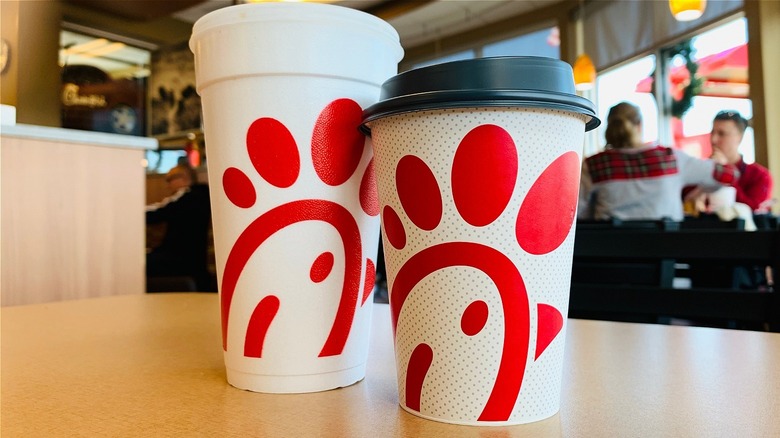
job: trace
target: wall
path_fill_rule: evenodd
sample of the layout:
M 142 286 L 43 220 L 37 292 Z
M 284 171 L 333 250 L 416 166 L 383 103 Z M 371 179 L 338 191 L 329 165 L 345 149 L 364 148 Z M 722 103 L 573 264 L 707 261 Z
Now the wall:
M 777 79 L 777 73 L 780 69 L 780 58 L 777 51 L 780 46 L 780 1 L 746 1 L 745 10 L 748 21 L 749 47 L 749 68 L 750 92 L 753 105 L 753 124 L 756 148 L 756 162 L 766 165 L 770 170 L 774 179 L 773 198 L 780 199 L 780 126 L 777 122 L 780 115 L 780 83 Z M 776 212 L 780 209 L 777 205 L 772 209 Z
M 10 59 L 9 64 L 0 81 L 0 103 L 16 106 L 18 123 L 34 124 L 48 126 L 60 126 L 60 79 L 58 62 L 59 34 L 61 15 L 60 2 L 30 0 L 14 1 L 4 0 L 0 2 L 1 27 L 0 32 L 10 45 Z M 39 31 L 50 28 L 52 31 Z
M 19 40 L 18 29 L 19 1 L 0 1 L 0 36 L 10 45 L 10 54 L 11 58 L 5 69 L 0 77 L 0 103 L 15 106 L 17 98 L 17 88 L 18 64 L 16 60 Z
M 2 306 L 17 305 L 144 292 L 144 172 L 140 163 L 144 152 L 139 148 L 126 148 L 119 145 L 138 140 L 112 134 L 117 146 L 95 145 L 66 140 L 52 140 L 14 136 L 10 128 L 0 138 L 0 213 L 2 217 L 0 255 L 3 261 L 0 271 L 0 298 Z M 57 138 L 84 136 L 80 131 L 57 130 Z M 110 135 L 88 133 L 91 137 Z

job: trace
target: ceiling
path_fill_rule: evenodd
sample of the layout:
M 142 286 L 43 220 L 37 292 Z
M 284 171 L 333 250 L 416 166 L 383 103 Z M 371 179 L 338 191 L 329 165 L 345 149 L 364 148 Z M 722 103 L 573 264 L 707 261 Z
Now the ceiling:
M 523 14 L 562 1 L 560 0 L 510 0 L 496 1 L 488 0 L 474 1 L 452 0 L 435 0 L 424 4 L 419 7 L 404 14 L 386 20 L 400 33 L 402 45 L 407 48 L 415 46 L 476 28 L 483 27 L 510 17 Z
M 136 20 L 149 20 L 167 16 L 173 13 L 196 5 L 203 2 L 203 0 L 178 0 L 158 1 L 136 0 L 115 0 L 111 1 L 99 0 L 65 0 L 68 3 L 127 19 Z
M 399 33 L 402 46 L 407 49 L 436 41 L 457 34 L 465 32 L 557 3 L 564 0 L 306 0 L 327 2 L 368 12 L 389 22 Z M 218 9 L 236 4 L 235 0 L 65 0 L 70 4 L 86 10 L 98 12 L 114 21 L 135 25 L 157 25 L 161 22 L 170 24 L 173 20 L 188 32 L 193 23 L 203 16 Z M 127 44 L 115 42 L 110 39 L 88 36 L 74 28 L 61 31 L 60 65 L 87 64 L 97 66 L 116 78 L 125 77 L 144 77 L 149 75 L 150 51 Z
M 399 33 L 403 47 L 411 47 L 483 26 L 516 15 L 520 15 L 562 0 L 416 0 L 412 1 L 394 0 L 375 0 L 353 1 L 345 0 L 331 2 L 334 4 L 364 10 L 388 21 Z M 207 0 L 173 14 L 174 17 L 183 21 L 192 22 L 209 12 L 233 4 L 231 0 Z
M 402 45 L 407 48 L 416 46 L 493 23 L 512 16 L 519 15 L 563 1 L 561 0 L 343 0 L 339 1 L 315 0 L 322 1 L 366 11 L 386 20 L 399 32 Z M 237 3 L 233 0 L 177 0 L 159 1 L 137 0 L 66 0 L 71 4 L 105 13 L 128 20 L 145 21 L 166 17 L 171 17 L 189 23 L 194 23 L 197 19 L 210 12 Z

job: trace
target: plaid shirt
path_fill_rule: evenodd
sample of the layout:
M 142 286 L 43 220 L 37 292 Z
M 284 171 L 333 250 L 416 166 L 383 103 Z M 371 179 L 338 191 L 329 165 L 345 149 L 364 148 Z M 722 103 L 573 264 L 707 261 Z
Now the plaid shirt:
M 733 184 L 738 180 L 739 172 L 735 166 L 723 166 L 712 161 L 695 158 L 679 150 L 660 146 L 648 146 L 640 149 L 622 150 L 608 150 L 585 159 L 582 178 L 580 198 L 580 217 L 600 219 L 615 217 L 625 219 L 654 219 L 666 217 L 681 221 L 683 217 L 681 192 L 683 187 L 689 185 L 700 185 L 714 189 L 721 184 Z
M 618 150 L 612 150 L 592 156 L 586 159 L 592 182 L 596 183 L 614 180 L 625 180 L 656 177 L 678 173 L 677 159 L 672 149 L 660 146 L 637 153 L 623 153 Z M 736 166 L 715 163 L 712 176 L 715 181 L 728 185 L 732 185 L 738 180 L 739 174 Z
M 592 182 L 597 183 L 612 180 L 624 180 L 654 177 L 678 173 L 677 161 L 672 149 L 659 146 L 637 153 L 624 153 L 617 150 L 611 150 L 597 154 L 586 159 Z

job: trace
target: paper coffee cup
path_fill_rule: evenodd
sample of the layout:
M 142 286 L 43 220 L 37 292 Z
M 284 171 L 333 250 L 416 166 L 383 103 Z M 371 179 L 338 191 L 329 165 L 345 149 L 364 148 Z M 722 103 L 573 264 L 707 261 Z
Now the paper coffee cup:
M 222 322 L 223 346 L 228 383 L 252 391 L 285 393 L 318 391 L 349 385 L 364 377 L 367 354 L 379 226 L 371 151 L 358 129 L 363 109 L 377 101 L 381 82 L 395 74 L 402 52 L 396 31 L 384 21 L 354 9 L 318 4 L 275 3 L 233 6 L 216 11 L 195 22 L 190 46 L 195 55 L 197 87 L 202 99 Z
M 374 144 L 394 335 L 400 403 L 405 410 L 422 417 L 450 423 L 474 425 L 501 425 L 527 423 L 549 417 L 559 411 L 562 369 L 582 149 L 585 131 L 599 125 L 591 102 L 575 95 L 571 67 L 557 59 L 531 58 L 488 58 L 442 64 L 403 73 L 384 83 L 380 101 L 363 113 Z

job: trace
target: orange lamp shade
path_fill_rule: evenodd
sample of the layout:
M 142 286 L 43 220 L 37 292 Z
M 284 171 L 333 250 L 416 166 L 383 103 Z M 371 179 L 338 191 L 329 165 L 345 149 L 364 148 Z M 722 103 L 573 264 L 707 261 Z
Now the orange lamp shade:
M 332 3 L 336 0 L 242 0 L 241 3 L 261 3 L 284 2 L 301 2 L 322 3 Z
M 591 89 L 595 86 L 596 72 L 593 62 L 587 54 L 581 54 L 576 60 L 573 69 L 573 73 L 576 90 L 582 91 Z
M 707 0 L 669 0 L 669 6 L 673 17 L 679 21 L 691 21 L 700 18 L 705 11 Z

